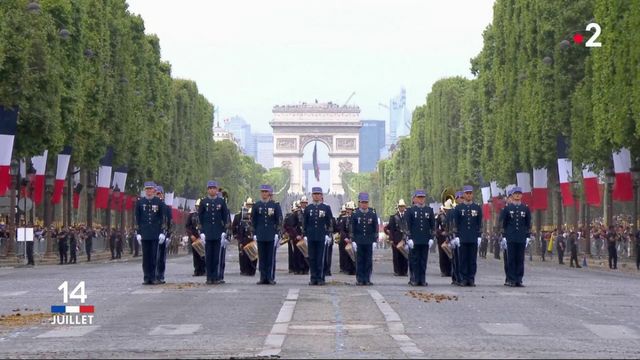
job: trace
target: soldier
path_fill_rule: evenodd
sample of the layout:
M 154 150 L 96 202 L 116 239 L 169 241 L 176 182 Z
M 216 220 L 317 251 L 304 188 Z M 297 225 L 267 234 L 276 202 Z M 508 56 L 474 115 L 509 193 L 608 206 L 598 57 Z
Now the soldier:
M 571 231 L 569 236 L 570 256 L 570 267 L 574 267 L 574 262 L 576 268 L 581 268 L 578 261 L 578 251 L 579 233 L 574 232 L 576 231 Z
M 514 187 L 511 191 L 511 201 L 502 211 L 500 218 L 506 241 L 508 269 L 506 286 L 514 287 L 523 287 L 524 263 L 525 249 L 530 243 L 531 214 L 528 206 L 521 202 L 522 194 L 522 189 L 519 187 Z
M 499 244 L 500 250 L 503 254 L 502 255 L 505 277 L 505 286 L 511 286 L 507 284 L 513 282 L 510 280 L 509 269 L 508 255 L 507 246 L 508 248 L 507 242 L 506 235 L 503 230 L 502 239 Z M 506 214 L 505 210 L 506 206 L 511 204 L 513 200 L 513 189 L 507 190 L 507 195 L 505 207 L 500 211 L 498 223 L 503 225 L 505 213 Z
M 87 258 L 87 262 L 91 262 L 91 256 L 93 241 L 96 235 L 94 229 L 92 228 L 88 228 L 86 229 L 85 230 L 85 251 Z
M 450 235 L 449 228 L 449 222 L 447 219 L 447 215 L 453 208 L 453 202 L 449 198 L 441 208 L 440 211 L 436 217 L 436 236 L 439 258 L 439 264 L 441 275 L 441 277 L 452 277 L 452 260 L 443 249 L 442 246 L 450 246 L 446 243 Z
M 432 234 L 435 228 L 435 217 L 432 208 L 425 205 L 426 195 L 425 190 L 419 189 L 415 191 L 415 205 L 408 211 L 406 223 L 408 231 L 408 246 L 410 250 L 411 271 L 409 284 L 412 286 L 427 286 L 426 277 L 426 272 L 428 257 L 428 253 L 433 244 Z
M 240 274 L 247 276 L 254 276 L 257 268 L 257 259 L 253 260 L 245 253 L 244 248 L 247 245 L 252 241 L 253 235 L 251 232 L 251 214 L 254 203 L 251 197 L 248 197 L 243 205 L 241 211 L 236 214 L 233 220 L 232 227 L 233 235 L 238 242 L 239 260 Z
M 312 187 L 312 193 L 313 203 L 305 207 L 304 214 L 303 228 L 304 230 L 304 239 L 308 245 L 308 249 L 310 273 L 310 280 L 309 285 L 325 285 L 324 258 L 328 244 L 332 242 L 330 237 L 333 214 L 330 207 L 322 202 L 322 189 L 319 187 Z
M 301 211 L 298 200 L 292 206 L 292 212 L 285 217 L 284 224 L 284 230 L 288 235 L 289 241 L 292 245 L 292 259 L 293 273 L 297 275 L 308 275 L 309 269 L 306 258 L 297 246 L 298 241 L 303 241 L 302 236 L 302 224 L 300 215 Z
M 164 191 L 162 186 L 158 185 L 156 187 L 156 196 L 163 202 L 163 213 L 162 232 L 164 236 L 164 240 L 160 240 L 159 243 L 157 261 L 157 267 L 156 269 L 157 273 L 156 278 L 161 284 L 165 284 L 165 276 L 167 248 L 171 240 L 171 229 L 172 219 L 171 208 L 165 204 Z
M 200 199 L 198 199 L 195 204 L 195 209 L 192 209 L 186 221 L 185 228 L 189 241 L 192 246 L 192 254 L 194 270 L 193 276 L 204 276 L 206 273 L 205 261 L 205 257 L 197 252 L 193 247 L 193 242 L 199 241 L 200 236 L 199 225 L 198 212 L 197 210 L 200 204 Z
M 69 245 L 70 253 L 69 263 L 72 264 L 77 264 L 77 246 L 78 240 L 77 238 L 79 235 L 76 230 L 72 228 L 68 228 L 67 237 Z
M 218 183 L 215 181 L 208 181 L 207 186 L 207 196 L 201 199 L 198 209 L 199 221 L 201 228 L 200 238 L 205 242 L 205 258 L 207 279 L 206 284 L 220 284 L 224 283 L 220 274 L 222 247 L 227 245 L 226 232 L 229 216 L 229 212 L 224 199 L 218 196 Z
M 348 275 L 356 275 L 355 263 L 346 251 L 346 245 L 350 242 L 351 226 L 351 219 L 356 206 L 351 200 L 345 204 L 345 212 L 344 216 L 340 217 L 337 224 L 339 235 L 340 235 L 339 250 L 340 267 L 342 272 Z
M 160 199 L 156 197 L 156 191 L 154 182 L 144 182 L 145 196 L 137 200 L 135 210 L 135 214 L 137 226 L 137 241 L 142 245 L 143 259 L 142 263 L 144 278 L 144 285 L 160 284 L 156 277 L 156 266 L 159 240 L 164 240 L 164 235 L 162 232 L 162 225 L 164 217 L 164 204 Z
M 475 286 L 475 277 L 477 269 L 477 261 L 478 247 L 481 241 L 482 221 L 482 210 L 480 206 L 473 202 L 473 187 L 468 185 L 463 187 L 464 201 L 454 209 L 453 217 L 456 224 L 456 228 L 457 232 L 455 242 L 459 244 L 458 255 L 459 253 L 459 263 L 460 267 L 459 272 L 460 277 L 459 281 L 462 286 Z
M 328 232 L 329 241 L 325 242 L 324 256 L 323 271 L 323 280 L 328 276 L 332 276 L 331 272 L 332 262 L 332 255 L 334 243 L 332 235 L 336 226 L 336 220 L 332 215 L 330 218 L 329 233 Z M 324 201 L 323 195 L 321 193 L 321 201 Z
M 260 280 L 256 283 L 259 285 L 265 284 L 272 285 L 276 285 L 274 271 L 275 257 L 281 231 L 281 222 L 282 214 L 280 206 L 271 199 L 271 188 L 267 185 L 261 185 L 260 190 L 261 199 L 253 206 L 251 214 L 251 221 L 254 237 L 258 245 L 258 254 L 259 260 Z
M 406 237 L 408 233 L 407 224 L 406 205 L 404 199 L 399 199 L 397 206 L 397 212 L 389 218 L 388 224 L 384 227 L 384 231 L 387 235 L 392 243 L 392 253 L 394 276 L 407 276 L 408 270 L 408 259 L 398 250 L 397 245 L 403 240 L 407 241 Z
M 109 245 L 111 256 L 111 260 L 117 259 L 116 258 L 116 250 L 117 234 L 115 230 L 115 228 L 111 228 L 110 230 L 109 228 Z
M 357 262 L 356 267 L 356 285 L 360 286 L 367 285 L 373 285 L 370 279 L 372 271 L 372 259 L 373 243 L 377 241 L 378 233 L 378 219 L 374 208 L 369 208 L 369 193 L 362 192 L 358 194 L 359 207 L 355 212 L 352 217 L 351 227 L 352 231 L 351 241 L 355 244 Z
M 66 264 L 68 260 L 67 253 L 68 244 L 67 235 L 68 229 L 64 228 L 57 232 L 58 246 L 59 255 L 60 259 L 59 264 L 60 265 Z
M 455 201 L 456 203 L 453 209 L 447 212 L 447 220 L 449 228 L 450 246 L 451 244 L 453 256 L 451 261 L 452 265 L 451 271 L 452 283 L 453 285 L 464 286 L 461 280 L 460 269 L 460 254 L 459 250 L 460 244 L 459 238 L 456 237 L 456 223 L 454 217 L 455 212 L 455 208 L 463 202 L 463 191 L 459 191 L 455 193 Z

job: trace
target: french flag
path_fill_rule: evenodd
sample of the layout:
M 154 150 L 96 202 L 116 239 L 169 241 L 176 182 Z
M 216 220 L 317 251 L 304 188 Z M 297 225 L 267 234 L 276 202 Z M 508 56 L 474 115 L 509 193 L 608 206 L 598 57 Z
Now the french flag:
M 13 146 L 17 127 L 18 109 L 7 108 L 0 105 L 0 196 L 4 196 L 11 185 L 11 179 L 10 170 Z
M 533 182 L 532 201 L 531 208 L 534 210 L 546 210 L 548 207 L 548 173 L 546 168 L 539 168 L 533 170 Z
M 172 217 L 177 224 L 181 224 L 181 216 L 182 214 L 180 210 L 181 207 L 184 208 L 184 204 L 186 200 L 185 198 L 179 197 L 175 197 L 174 200 L 174 204 L 177 206 L 173 206 L 171 210 L 172 212 Z
M 43 199 L 45 180 L 45 173 L 47 160 L 48 150 L 45 150 L 43 155 L 35 156 L 31 158 L 31 160 L 36 171 L 34 180 L 33 193 L 33 200 L 36 205 L 40 204 Z
M 582 172 L 583 176 L 583 182 L 585 194 L 586 204 L 594 206 L 600 206 L 601 202 L 599 187 L 598 182 L 598 177 L 596 173 L 585 168 L 584 168 Z
M 173 206 L 175 198 L 174 199 L 175 193 L 173 192 L 169 192 L 165 193 L 165 202 L 166 206 L 168 206 L 171 211 L 172 218 L 175 219 L 177 219 L 172 216 L 174 215 L 173 210 Z
M 572 161 L 567 158 L 561 158 L 557 159 L 558 167 L 559 180 L 563 206 L 566 207 L 574 206 L 574 201 L 572 192 L 571 188 L 571 184 L 569 179 L 572 177 Z
M 520 172 L 516 173 L 516 177 L 518 186 L 522 188 L 522 197 L 521 202 L 531 207 L 532 201 L 532 196 L 531 177 L 530 173 L 526 172 Z
M 494 211 L 495 213 L 499 213 L 505 206 L 505 202 L 501 198 L 501 196 L 505 194 L 505 192 L 503 188 L 498 187 L 497 181 L 491 181 L 490 183 L 490 187 L 493 204 Z
M 95 207 L 99 209 L 108 209 L 109 192 L 111 180 L 112 165 L 113 155 L 113 149 L 109 147 L 106 154 L 100 161 L 100 167 L 98 173 L 97 186 L 96 190 L 95 203 Z
M 120 193 L 119 198 L 114 197 L 111 204 L 111 210 L 121 210 L 123 206 L 123 200 L 125 196 L 125 189 L 127 177 L 127 169 L 124 167 L 120 167 L 115 169 L 112 182 L 112 187 L 115 191 L 116 186 L 118 188 Z
M 633 200 L 633 183 L 630 169 L 631 167 L 631 159 L 630 150 L 623 148 L 619 151 L 613 153 L 613 157 L 615 176 L 615 181 L 612 196 L 614 200 L 626 202 Z
M 57 162 L 56 175 L 53 195 L 51 200 L 53 204 L 58 204 L 61 200 L 63 194 L 64 186 L 65 181 L 69 166 L 72 148 L 69 146 L 65 146 L 61 153 L 58 154 L 57 158 Z
M 481 189 L 483 200 L 483 219 L 486 220 L 490 220 L 491 218 L 491 207 L 489 201 L 491 198 L 491 188 L 489 187 L 482 187 Z

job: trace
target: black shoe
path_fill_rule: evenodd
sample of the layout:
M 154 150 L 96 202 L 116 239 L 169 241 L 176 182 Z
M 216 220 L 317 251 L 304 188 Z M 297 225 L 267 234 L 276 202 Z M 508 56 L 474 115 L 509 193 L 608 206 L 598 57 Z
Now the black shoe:
M 576 268 L 582 268 L 582 266 L 576 266 Z
M 324 280 L 321 280 L 317 282 L 317 285 L 320 286 L 324 286 L 326 284 Z
M 307 284 L 310 286 L 314 286 L 318 285 L 318 282 L 314 281 L 311 281 Z
M 155 280 L 151 283 L 154 285 L 158 285 L 164 283 L 158 280 Z
M 141 284 L 144 285 L 153 285 L 153 282 L 151 281 L 145 281 Z
M 515 284 L 509 281 L 506 281 L 504 284 L 504 286 L 510 287 L 514 287 L 515 285 Z
M 366 282 L 367 287 L 368 286 L 370 286 L 375 285 L 371 282 L 370 281 Z
M 268 284 L 268 282 L 260 280 L 261 281 L 259 281 L 255 284 L 259 285 L 263 285 Z
M 217 285 L 219 284 L 223 284 L 226 282 L 223 280 L 216 280 L 212 282 Z
M 156 281 L 160 284 L 164 284 L 167 282 L 164 280 L 158 280 Z
M 214 283 L 215 282 L 211 280 L 207 280 L 206 283 L 208 285 L 213 285 Z
M 428 284 L 427 282 L 423 282 L 418 285 L 423 286 L 425 287 L 429 285 Z
M 515 287 L 525 287 L 525 285 L 523 283 L 519 282 L 515 284 Z
M 418 286 L 420 285 L 416 282 L 409 281 L 411 282 L 407 283 L 411 286 Z
M 363 282 L 358 282 L 360 281 L 356 282 L 356 286 L 362 286 L 367 285 Z
M 276 285 L 276 281 L 274 280 L 270 280 L 266 283 L 269 285 Z

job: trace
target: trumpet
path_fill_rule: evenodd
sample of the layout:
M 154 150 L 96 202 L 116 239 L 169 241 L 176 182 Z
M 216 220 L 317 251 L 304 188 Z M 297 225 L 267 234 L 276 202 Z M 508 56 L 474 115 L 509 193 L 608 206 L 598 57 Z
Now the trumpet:
M 282 236 L 282 237 L 279 242 L 279 246 L 287 244 L 290 240 L 289 234 L 288 233 L 284 233 Z

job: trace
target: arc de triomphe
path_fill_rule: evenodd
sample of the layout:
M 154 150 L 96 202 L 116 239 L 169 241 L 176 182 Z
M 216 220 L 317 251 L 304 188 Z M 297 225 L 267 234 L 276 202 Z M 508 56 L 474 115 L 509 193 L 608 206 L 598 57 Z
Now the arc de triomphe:
M 361 124 L 359 117 L 360 111 L 359 106 L 341 106 L 330 102 L 306 104 L 275 106 L 273 110 L 273 119 L 270 123 L 273 129 L 274 142 L 274 166 L 287 168 L 291 169 L 290 193 L 303 193 L 303 152 L 306 145 L 315 141 L 323 142 L 329 149 L 330 167 L 330 188 L 322 190 L 344 195 L 344 190 L 342 186 L 341 175 L 344 171 L 358 172 L 359 166 L 359 131 Z

